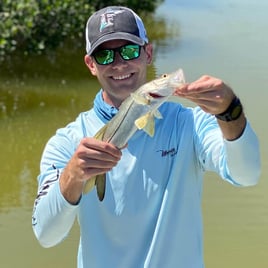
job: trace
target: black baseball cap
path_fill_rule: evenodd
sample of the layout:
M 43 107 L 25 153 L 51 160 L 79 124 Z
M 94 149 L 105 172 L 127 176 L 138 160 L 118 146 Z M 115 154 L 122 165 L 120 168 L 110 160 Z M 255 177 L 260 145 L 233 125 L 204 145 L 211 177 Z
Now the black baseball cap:
M 145 27 L 140 17 L 132 10 L 128 8 L 120 6 L 110 6 L 99 10 L 91 15 L 87 22 L 86 27 L 86 50 L 88 55 L 91 55 L 94 50 L 101 44 L 107 41 L 119 39 L 127 40 L 134 43 L 142 46 L 146 43 L 148 43 L 148 40 Z

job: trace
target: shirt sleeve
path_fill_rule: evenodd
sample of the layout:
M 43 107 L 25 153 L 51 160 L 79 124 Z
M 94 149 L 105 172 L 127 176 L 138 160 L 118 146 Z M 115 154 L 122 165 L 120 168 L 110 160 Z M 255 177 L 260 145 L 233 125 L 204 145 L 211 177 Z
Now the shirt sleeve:
M 72 141 L 68 139 L 68 137 L 59 132 L 53 137 L 48 142 L 43 153 L 40 166 L 40 174 L 38 177 L 38 183 L 39 187 L 33 210 L 32 221 L 33 230 L 40 244 L 45 247 L 50 247 L 55 245 L 62 241 L 68 234 L 75 220 L 77 213 L 78 205 L 73 205 L 66 201 L 60 191 L 59 182 L 60 175 L 62 171 L 71 157 L 75 149 Z
M 194 111 L 196 131 L 197 156 L 204 170 L 215 171 L 225 180 L 236 186 L 248 186 L 255 185 L 259 179 L 261 167 L 259 142 L 257 137 L 249 122 L 247 121 L 243 134 L 237 139 L 233 141 L 225 140 L 214 116 L 204 113 L 201 109 L 197 109 Z
M 226 160 L 228 165 L 230 176 L 235 179 L 236 183 L 242 186 L 248 186 L 255 185 L 258 181 L 260 176 L 261 170 L 260 150 L 258 138 L 248 122 L 242 136 L 238 140 L 230 141 L 224 140 L 224 144 L 226 149 L 227 158 Z

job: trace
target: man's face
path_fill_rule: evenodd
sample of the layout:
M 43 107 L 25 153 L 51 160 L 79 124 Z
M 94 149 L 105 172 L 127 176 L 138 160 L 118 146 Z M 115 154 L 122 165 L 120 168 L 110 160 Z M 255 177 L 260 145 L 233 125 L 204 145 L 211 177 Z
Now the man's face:
M 149 44 L 141 48 L 139 57 L 135 59 L 125 61 L 116 51 L 114 62 L 110 64 L 106 65 L 102 65 L 98 64 L 92 56 L 85 55 L 85 62 L 88 67 L 93 75 L 97 76 L 98 79 L 104 91 L 103 96 L 104 100 L 108 103 L 116 107 L 119 107 L 122 101 L 130 95 L 130 93 L 134 91 L 146 82 L 146 75 L 147 65 L 151 63 L 152 59 L 152 46 L 153 45 Z M 112 40 L 104 43 L 97 48 L 98 50 L 103 49 L 114 49 L 130 43 L 125 40 Z

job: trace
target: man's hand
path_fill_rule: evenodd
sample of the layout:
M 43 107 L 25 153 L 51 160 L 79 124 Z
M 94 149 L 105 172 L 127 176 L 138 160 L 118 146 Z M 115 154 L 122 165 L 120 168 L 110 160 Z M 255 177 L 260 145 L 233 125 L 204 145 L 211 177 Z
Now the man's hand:
M 223 112 L 227 109 L 231 102 L 234 97 L 234 94 L 231 88 L 228 86 L 221 80 L 217 78 L 205 75 L 199 79 L 191 83 L 186 84 L 175 91 L 174 95 L 182 97 L 190 100 L 195 103 L 199 106 L 206 112 L 212 114 L 219 114 Z
M 85 138 L 81 140 L 81 141 L 77 149 L 64 170 L 60 178 L 60 188 L 62 193 L 66 200 L 73 204 L 77 203 L 80 198 L 82 191 L 83 191 L 84 183 L 92 177 L 99 174 L 105 173 L 112 169 L 116 165 L 120 159 L 122 154 L 120 150 L 113 145 L 109 143 L 97 140 L 93 138 Z
M 232 89 L 228 86 L 221 80 L 217 78 L 205 75 L 199 79 L 191 83 L 185 85 L 179 88 L 175 91 L 174 95 L 188 99 L 200 106 L 204 111 L 213 115 L 220 114 L 227 110 L 233 99 L 235 95 Z M 240 137 L 244 130 L 246 125 L 246 119 L 244 113 L 242 112 L 238 119 L 233 121 L 227 122 L 226 121 L 218 120 L 218 123 L 225 139 L 230 140 L 234 140 Z

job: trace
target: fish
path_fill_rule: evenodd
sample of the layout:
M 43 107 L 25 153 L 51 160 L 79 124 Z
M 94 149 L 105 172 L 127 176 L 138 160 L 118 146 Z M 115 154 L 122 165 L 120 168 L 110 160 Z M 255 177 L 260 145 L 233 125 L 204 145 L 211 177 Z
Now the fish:
M 142 130 L 151 137 L 153 137 L 155 132 L 155 118 L 159 119 L 163 118 L 158 109 L 164 102 L 170 101 L 175 102 L 173 94 L 175 90 L 185 84 L 185 77 L 182 69 L 179 69 L 169 74 L 164 74 L 160 77 L 148 82 L 144 84 L 131 94 L 122 102 L 116 115 L 94 135 L 94 138 L 110 143 L 121 149 L 125 147 L 129 140 L 138 130 Z M 97 189 L 97 194 L 100 201 L 103 201 L 105 195 L 106 181 L 106 174 L 100 174 L 89 179 L 85 184 L 83 192 L 88 193 L 95 185 Z

